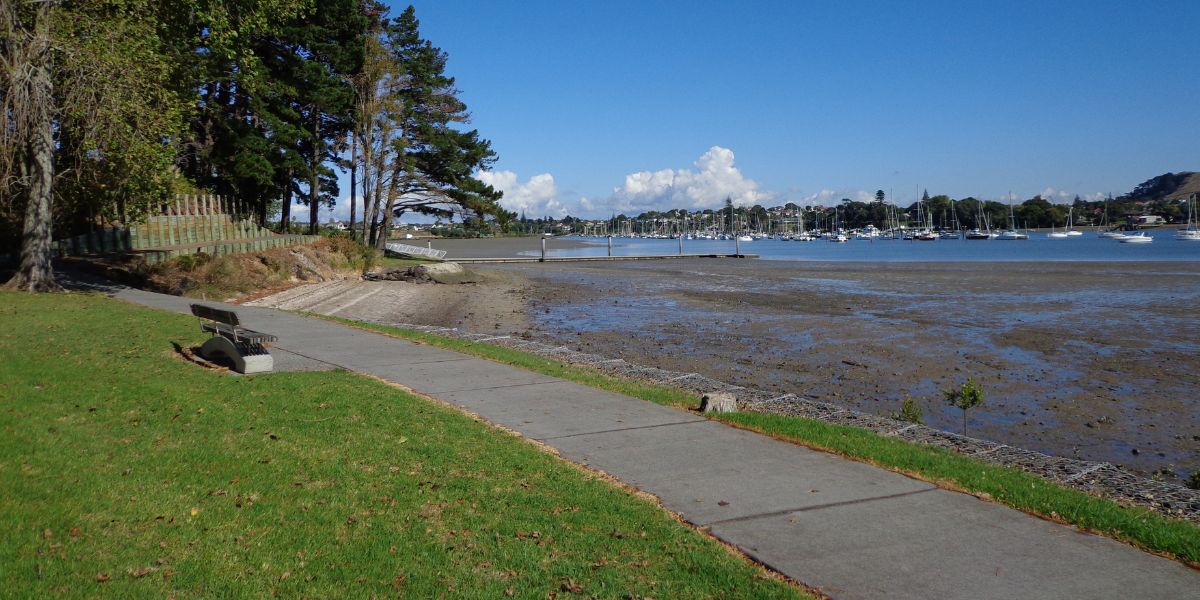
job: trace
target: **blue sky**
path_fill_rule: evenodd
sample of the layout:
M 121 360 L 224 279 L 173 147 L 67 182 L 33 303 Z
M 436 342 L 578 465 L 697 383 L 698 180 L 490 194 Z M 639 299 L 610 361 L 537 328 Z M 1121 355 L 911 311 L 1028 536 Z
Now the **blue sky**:
M 492 141 L 500 159 L 486 179 L 506 191 L 505 204 L 533 216 L 599 216 L 652 209 L 717 207 L 728 194 L 741 204 L 825 203 L 882 189 L 904 205 L 921 190 L 958 196 L 1027 198 L 1046 191 L 1056 198 L 1126 192 L 1141 181 L 1167 171 L 1200 170 L 1200 2 L 606 2 L 461 2 L 439 0 L 414 2 L 424 36 L 449 54 L 449 69 L 474 117 L 471 125 Z

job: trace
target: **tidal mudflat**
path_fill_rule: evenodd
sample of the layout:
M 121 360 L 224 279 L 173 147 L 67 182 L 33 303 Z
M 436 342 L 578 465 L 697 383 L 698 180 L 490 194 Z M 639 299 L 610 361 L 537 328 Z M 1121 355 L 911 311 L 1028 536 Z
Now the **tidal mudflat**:
M 501 335 L 526 335 L 645 365 L 701 374 L 740 385 L 796 394 L 876 414 L 896 413 L 905 395 L 918 400 L 927 424 L 958 432 L 962 414 L 943 401 L 941 391 L 974 376 L 983 386 L 988 400 L 969 414 L 969 435 L 1063 456 L 1116 463 L 1147 474 L 1177 477 L 1200 468 L 1200 315 L 1200 263 L 1153 263 L 885 263 L 686 259 L 638 262 L 470 265 L 484 275 L 479 283 L 455 286 L 390 282 L 334 282 L 296 288 L 255 303 L 386 323 L 439 325 Z M 500 245 L 464 242 L 463 254 L 509 256 L 530 243 L 526 240 Z
M 1054 454 L 1110 462 L 1169 477 L 1200 469 L 1200 321 L 1195 308 L 1200 300 L 1200 266 L 1193 263 L 873 263 L 713 260 L 672 260 L 652 262 L 490 266 L 527 277 L 530 323 L 534 336 L 562 338 L 579 349 L 678 371 L 697 372 L 733 383 L 810 397 L 877 414 L 896 412 L 906 394 L 918 400 L 930 425 L 958 431 L 962 414 L 942 400 L 941 390 L 973 377 L 982 383 L 988 400 L 969 415 L 969 434 Z

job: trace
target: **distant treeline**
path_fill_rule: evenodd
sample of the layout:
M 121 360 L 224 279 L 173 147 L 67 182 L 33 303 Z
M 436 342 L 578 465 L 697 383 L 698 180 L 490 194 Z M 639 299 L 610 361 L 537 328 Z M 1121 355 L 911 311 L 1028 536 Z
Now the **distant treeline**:
M 607 232 L 680 230 L 686 221 L 689 230 L 709 227 L 723 231 L 741 230 L 772 231 L 789 230 L 802 221 L 807 228 L 828 227 L 836 219 L 840 227 L 852 229 L 871 225 L 883 229 L 896 225 L 913 226 L 923 223 L 938 228 L 980 229 L 1065 227 L 1070 214 L 1076 226 L 1121 225 L 1128 215 L 1156 215 L 1171 223 L 1185 221 L 1187 189 L 1200 188 L 1200 174 L 1189 173 L 1168 173 L 1148 180 L 1120 197 L 1088 201 L 1076 196 L 1071 203 L 1053 203 L 1039 195 L 1012 205 L 998 201 L 924 194 L 922 200 L 905 207 L 897 207 L 887 202 L 883 192 L 877 192 L 875 201 L 866 202 L 844 199 L 835 206 L 803 206 L 793 203 L 772 207 L 733 207 L 728 202 L 725 208 L 690 211 L 682 209 L 644 212 L 635 216 L 618 215 L 606 220 L 586 220 L 568 216 L 562 219 L 518 219 L 515 229 L 531 233 L 561 231 L 566 225 L 580 232 L 585 226 Z M 1010 225 L 1010 214 L 1015 223 Z

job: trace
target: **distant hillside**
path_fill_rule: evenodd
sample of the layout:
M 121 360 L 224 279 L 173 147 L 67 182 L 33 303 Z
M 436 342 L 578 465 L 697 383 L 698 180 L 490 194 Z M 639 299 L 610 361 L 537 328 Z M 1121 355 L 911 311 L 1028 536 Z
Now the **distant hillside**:
M 1167 173 L 1150 179 L 1140 184 L 1131 192 L 1122 196 L 1121 199 L 1158 201 L 1159 200 L 1180 200 L 1185 199 L 1193 193 L 1200 194 L 1200 173 L 1194 172 L 1181 172 L 1179 173 Z

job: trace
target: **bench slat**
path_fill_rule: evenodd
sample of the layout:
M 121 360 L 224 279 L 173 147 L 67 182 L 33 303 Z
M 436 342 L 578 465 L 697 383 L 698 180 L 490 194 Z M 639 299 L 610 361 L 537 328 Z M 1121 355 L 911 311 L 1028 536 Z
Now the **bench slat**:
M 205 323 L 201 326 L 203 331 L 214 333 L 232 339 L 235 337 L 240 340 L 252 342 L 274 342 L 278 340 L 276 336 L 240 327 L 234 327 L 221 323 Z
M 239 318 L 235 312 L 204 305 L 196 304 L 191 304 L 191 313 L 199 318 L 205 319 L 233 326 L 240 326 Z
M 273 335 L 255 331 L 240 326 L 240 322 L 235 312 L 198 304 L 191 304 L 191 310 L 193 314 L 202 320 L 201 327 L 203 331 L 222 336 L 236 342 L 244 342 L 250 344 L 260 344 L 278 341 L 277 337 Z

